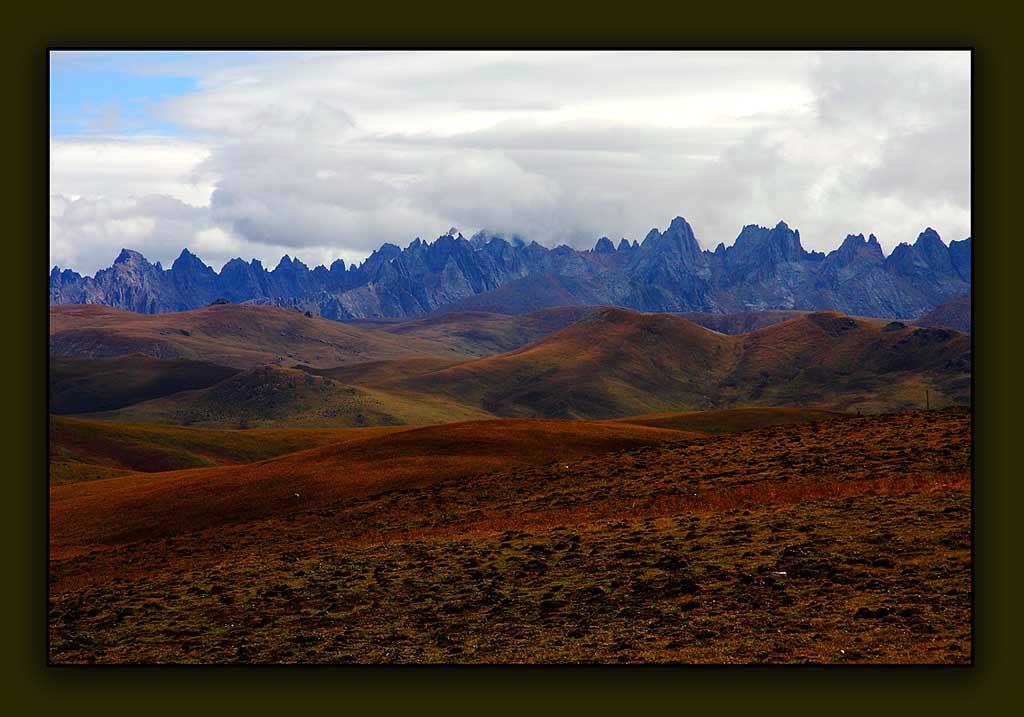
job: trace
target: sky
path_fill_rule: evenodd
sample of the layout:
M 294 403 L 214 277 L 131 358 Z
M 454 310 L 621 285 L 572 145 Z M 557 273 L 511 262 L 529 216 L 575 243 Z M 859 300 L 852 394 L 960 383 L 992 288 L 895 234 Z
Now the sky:
M 134 249 L 167 266 L 186 247 L 216 269 L 235 256 L 274 266 L 285 253 L 312 266 L 339 258 L 358 263 L 384 242 L 405 246 L 418 237 L 429 241 L 457 226 L 467 237 L 479 230 L 590 249 L 600 236 L 642 240 L 651 228 L 664 229 L 676 215 L 687 218 L 703 248 L 732 243 L 744 224 L 774 225 L 782 219 L 799 231 L 806 250 L 834 250 L 847 234 L 875 233 L 886 252 L 931 226 L 948 242 L 970 236 L 970 54 L 964 51 L 826 52 L 759 51 L 585 52 L 52 52 L 50 56 L 50 264 L 90 274 L 110 264 L 122 248 Z

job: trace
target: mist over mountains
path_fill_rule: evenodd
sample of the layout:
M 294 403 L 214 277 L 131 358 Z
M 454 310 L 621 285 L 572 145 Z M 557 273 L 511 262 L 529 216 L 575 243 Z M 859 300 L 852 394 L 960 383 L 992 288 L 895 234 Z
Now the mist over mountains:
M 49 283 L 49 304 L 102 304 L 145 314 L 196 309 L 216 301 L 292 307 L 331 319 L 417 317 L 457 310 L 483 310 L 501 313 L 520 313 L 552 306 L 609 305 L 654 312 L 731 312 L 785 309 L 836 310 L 849 314 L 893 318 L 919 318 L 943 303 L 969 293 L 971 277 L 971 238 L 945 244 L 931 227 L 923 231 L 913 244 L 900 244 L 886 257 L 874 235 L 851 235 L 829 254 L 802 249 L 799 232 L 780 221 L 774 228 L 746 225 L 730 248 L 720 244 L 713 252 L 701 248 L 688 221 L 677 216 L 663 232 L 653 228 L 642 242 L 600 238 L 593 249 L 581 251 L 565 246 L 550 248 L 481 231 L 467 240 L 456 228 L 428 243 L 417 238 L 404 249 L 386 242 L 360 265 L 346 266 L 342 260 L 312 268 L 286 254 L 271 271 L 257 260 L 232 259 L 218 273 L 185 248 L 168 270 L 133 250 L 123 249 L 112 265 L 91 277 L 53 267 Z

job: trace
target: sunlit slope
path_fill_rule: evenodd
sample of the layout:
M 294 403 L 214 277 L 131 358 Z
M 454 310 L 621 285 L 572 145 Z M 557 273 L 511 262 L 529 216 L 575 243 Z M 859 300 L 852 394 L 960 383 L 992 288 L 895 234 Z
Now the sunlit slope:
M 393 427 L 322 429 L 219 430 L 95 421 L 51 415 L 49 423 L 50 463 L 75 464 L 92 478 L 110 477 L 104 472 L 121 471 L 155 472 L 195 467 L 249 463 L 341 441 L 388 434 L 409 427 Z M 70 467 L 57 468 L 62 476 Z
M 781 407 L 749 407 L 745 408 L 714 409 L 705 411 L 674 412 L 625 417 L 620 419 L 611 419 L 615 422 L 713 434 L 738 432 L 776 426 L 829 420 L 849 415 L 842 412 L 807 408 Z
M 191 358 L 245 369 L 269 363 L 328 367 L 364 361 L 416 356 L 463 357 L 458 352 L 444 345 L 413 337 L 394 336 L 385 332 L 307 316 L 297 310 L 263 306 L 226 304 L 189 311 L 147 315 L 100 306 L 67 305 L 50 307 L 50 353 L 55 356 L 107 357 L 136 353 L 162 358 Z
M 932 407 L 970 402 L 970 337 L 952 330 L 906 326 L 902 323 L 857 319 L 833 312 L 815 312 L 739 336 L 723 335 L 698 326 L 678 316 L 606 309 L 522 349 L 383 384 L 384 388 L 441 396 L 503 416 L 560 417 L 599 419 L 641 414 L 737 406 L 798 406 L 873 412 L 924 407 L 927 399 Z
M 51 488 L 51 545 L 56 556 L 71 554 L 87 549 L 274 516 L 359 499 L 389 491 L 429 485 L 436 482 L 519 466 L 571 461 L 596 454 L 695 438 L 695 434 L 649 427 L 566 421 L 522 420 L 491 420 L 427 427 L 366 438 L 359 438 L 247 465 L 207 468 L 114 478 Z
M 466 363 L 397 384 L 403 388 L 428 394 L 439 393 L 503 416 L 603 418 L 709 405 L 714 400 L 707 388 L 725 377 L 737 360 L 737 342 L 679 318 L 662 314 L 641 314 L 620 309 L 604 309 L 571 326 L 519 350 Z

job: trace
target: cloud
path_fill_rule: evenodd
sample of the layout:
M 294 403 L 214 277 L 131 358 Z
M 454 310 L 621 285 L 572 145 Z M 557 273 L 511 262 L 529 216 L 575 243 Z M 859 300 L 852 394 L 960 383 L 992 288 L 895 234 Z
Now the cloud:
M 121 247 L 133 248 L 141 251 L 153 260 L 171 261 L 177 253 L 171 247 L 189 242 L 206 221 L 206 212 L 202 209 L 188 205 L 175 198 L 161 195 L 150 195 L 140 198 L 69 198 L 63 195 L 52 195 L 51 200 L 50 231 L 50 264 L 90 271 L 109 263 Z
M 55 138 L 50 141 L 50 193 L 64 196 L 115 197 L 125 198 L 153 194 L 172 196 L 196 205 L 206 205 L 214 188 L 215 178 L 196 174 L 196 170 L 210 154 L 210 147 L 197 142 L 148 136 L 110 137 Z
M 348 52 L 162 57 L 155 63 L 132 57 L 140 73 L 196 72 L 198 90 L 164 100 L 153 112 L 180 135 L 172 139 L 144 135 L 54 139 L 51 144 L 51 254 L 87 271 L 108 263 L 124 240 L 155 258 L 172 257 L 187 243 L 212 263 L 236 254 L 273 263 L 285 251 L 308 262 L 360 259 L 385 241 L 404 245 L 417 236 L 430 240 L 454 224 L 467 233 L 482 228 L 521 234 L 541 242 L 592 246 L 597 236 L 640 238 L 653 226 L 664 227 L 677 213 L 688 217 L 704 247 L 731 242 L 746 223 L 773 224 L 782 218 L 798 229 L 807 248 L 833 249 L 848 232 L 875 232 L 887 249 L 914 238 L 925 225 L 935 226 L 948 241 L 969 234 L 970 100 L 969 53 L 727 52 Z M 153 194 L 175 200 L 189 211 L 146 199 Z

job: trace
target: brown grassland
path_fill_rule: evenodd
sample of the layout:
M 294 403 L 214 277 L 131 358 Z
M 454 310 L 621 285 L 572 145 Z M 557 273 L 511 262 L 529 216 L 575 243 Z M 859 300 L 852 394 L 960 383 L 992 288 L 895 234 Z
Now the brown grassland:
M 283 308 L 229 304 L 211 306 L 195 310 L 160 314 L 141 314 L 100 305 L 73 305 L 51 306 L 49 316 L 49 343 L 51 356 L 72 356 L 98 358 L 140 353 L 159 358 L 195 359 L 247 370 L 266 364 L 294 365 L 299 364 L 328 367 L 356 362 L 424 355 L 464 358 L 462 354 L 446 345 L 414 337 L 402 337 L 316 317 L 306 317 L 302 312 Z
M 622 662 L 965 663 L 971 660 L 971 341 L 962 331 L 819 312 L 778 312 L 684 317 L 591 306 L 544 309 L 521 315 L 487 313 L 471 302 L 423 319 L 334 322 L 271 306 L 224 305 L 148 316 L 97 306 L 50 307 L 49 658 L 54 663 Z
M 965 407 L 864 416 L 813 410 L 759 408 L 597 421 L 505 419 L 422 427 L 343 429 L 336 435 L 312 430 L 220 431 L 54 420 L 59 460 L 124 474 L 50 485 L 50 658 L 53 663 L 626 662 L 968 663 L 971 659 L 971 574 L 970 411 Z M 131 452 L 151 449 L 207 463 L 147 474 Z

